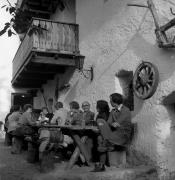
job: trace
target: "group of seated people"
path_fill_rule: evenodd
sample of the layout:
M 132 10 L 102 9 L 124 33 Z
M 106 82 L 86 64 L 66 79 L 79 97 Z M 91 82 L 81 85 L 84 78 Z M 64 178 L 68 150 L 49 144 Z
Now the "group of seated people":
M 15 141 L 20 141 L 26 136 L 37 134 L 39 141 L 39 160 L 42 160 L 44 152 L 47 148 L 49 144 L 54 142 L 66 147 L 74 143 L 74 142 L 71 136 L 63 134 L 59 128 L 48 128 L 40 125 L 51 124 L 62 126 L 67 125 L 76 126 L 97 126 L 99 130 L 99 134 L 93 137 L 89 137 L 87 141 L 87 149 L 91 154 L 93 146 L 96 146 L 97 153 L 99 157 L 96 161 L 95 165 L 94 172 L 104 171 L 107 158 L 107 152 L 113 150 L 115 146 L 123 146 L 127 145 L 130 141 L 131 133 L 132 129 L 131 122 L 131 115 L 130 111 L 123 103 L 123 95 L 116 93 L 110 94 L 110 103 L 113 109 L 112 108 L 111 112 L 107 101 L 103 100 L 97 100 L 96 106 L 97 114 L 91 112 L 90 107 L 90 103 L 86 101 L 82 103 L 82 110 L 81 110 L 78 102 L 74 101 L 69 103 L 70 110 L 69 111 L 65 109 L 62 102 L 56 102 L 55 107 L 55 111 L 53 115 L 49 114 L 47 107 L 43 107 L 40 114 L 37 118 L 32 111 L 32 105 L 28 104 L 24 105 L 23 112 L 21 110 L 20 106 L 16 105 L 13 108 L 11 112 L 8 116 L 5 125 L 7 133 L 14 137 L 18 137 L 13 139 L 12 146 L 12 154 L 20 153 L 22 148 L 21 143 Z M 92 143 L 95 139 L 98 143 Z

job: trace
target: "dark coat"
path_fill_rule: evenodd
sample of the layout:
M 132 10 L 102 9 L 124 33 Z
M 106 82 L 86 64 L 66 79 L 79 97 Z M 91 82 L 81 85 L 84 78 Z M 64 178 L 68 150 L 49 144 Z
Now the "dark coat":
M 129 109 L 125 106 L 122 106 L 121 110 L 119 111 L 113 110 L 111 111 L 107 122 L 108 122 L 109 126 L 110 126 L 112 131 L 112 135 L 109 140 L 114 143 L 118 145 L 126 145 L 130 142 L 132 129 L 131 117 L 131 113 Z M 120 126 L 116 128 L 115 129 L 112 125 L 112 123 L 117 122 Z
M 83 118 L 83 112 L 80 110 L 74 110 L 76 109 L 73 110 L 68 112 L 68 116 L 66 122 L 66 124 L 76 125 L 80 125 L 81 127 Z
M 95 114 L 93 112 L 89 111 L 87 112 L 83 112 L 83 118 L 85 121 L 86 125 L 91 125 L 92 121 L 94 121 L 94 118 Z

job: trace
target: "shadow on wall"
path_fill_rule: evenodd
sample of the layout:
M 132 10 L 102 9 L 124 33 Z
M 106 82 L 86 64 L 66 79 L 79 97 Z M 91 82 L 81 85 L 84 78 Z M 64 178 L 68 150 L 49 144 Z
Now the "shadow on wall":
M 155 44 L 153 45 L 147 41 L 138 33 L 137 33 L 128 44 L 128 49 L 133 50 L 140 60 L 141 61 L 146 61 L 151 62 L 157 66 L 159 71 L 160 76 L 160 80 L 163 81 L 167 79 L 172 76 L 173 72 L 174 74 L 175 59 L 174 52 L 175 54 L 175 49 L 160 49 L 156 43 L 156 39 L 155 42 Z
M 60 87 L 61 86 L 68 83 L 72 77 L 75 71 L 75 68 L 73 67 L 69 67 L 63 75 L 64 76 L 60 76 L 58 77 L 60 82 L 59 83 Z
M 143 106 L 144 100 L 138 99 L 138 98 L 134 96 L 134 110 L 132 114 L 132 118 L 133 118 L 141 111 Z
M 116 75 L 117 79 L 118 78 L 120 85 L 121 86 L 124 98 L 124 102 L 125 106 L 127 106 L 130 110 L 131 111 L 135 110 L 134 109 L 134 98 L 132 85 L 133 73 L 132 71 L 122 70 L 120 70 Z
M 165 147 L 169 147 L 170 149 L 170 151 L 168 155 L 169 155 L 168 158 L 168 167 L 170 170 L 171 171 L 175 171 L 175 156 L 174 158 L 175 150 L 175 139 L 174 141 L 175 137 L 175 93 L 171 93 L 170 95 L 166 96 L 162 102 L 162 103 L 165 107 L 168 113 L 168 116 L 171 121 L 170 124 L 170 136 L 167 137 L 165 141 Z
M 66 96 L 66 97 L 64 101 L 65 104 L 68 104 L 75 99 L 77 90 L 78 82 L 80 81 L 77 81 L 71 88 L 67 95 Z
M 124 98 L 125 96 L 125 105 L 132 111 L 133 111 L 132 116 L 133 118 L 136 114 L 140 113 L 139 112 L 142 108 L 144 101 L 139 99 L 134 96 L 132 80 L 133 80 L 133 71 L 121 70 L 116 74 L 116 76 L 119 80 L 120 86 L 122 87 Z

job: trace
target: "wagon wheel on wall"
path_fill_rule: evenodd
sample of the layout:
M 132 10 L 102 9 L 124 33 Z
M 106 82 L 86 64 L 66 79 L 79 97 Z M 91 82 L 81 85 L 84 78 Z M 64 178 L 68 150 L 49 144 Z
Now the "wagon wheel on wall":
M 159 79 L 159 75 L 158 70 L 156 66 L 149 62 L 142 62 L 137 68 L 134 75 L 133 82 L 133 86 L 134 94 L 139 98 L 144 100 L 150 98 L 155 92 L 157 88 Z

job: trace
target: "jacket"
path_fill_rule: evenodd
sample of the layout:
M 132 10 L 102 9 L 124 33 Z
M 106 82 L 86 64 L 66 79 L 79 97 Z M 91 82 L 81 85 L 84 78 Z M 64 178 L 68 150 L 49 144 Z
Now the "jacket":
M 113 142 L 119 145 L 125 145 L 129 143 L 131 139 L 132 128 L 131 117 L 131 113 L 129 109 L 125 106 L 123 105 L 120 111 L 114 110 L 114 109 L 111 111 L 107 122 L 111 128 L 112 132 L 113 132 L 113 136 L 111 137 Z M 119 127 L 114 128 L 112 125 L 115 121 L 116 122 L 119 124 Z

